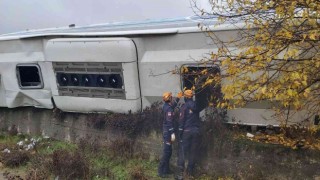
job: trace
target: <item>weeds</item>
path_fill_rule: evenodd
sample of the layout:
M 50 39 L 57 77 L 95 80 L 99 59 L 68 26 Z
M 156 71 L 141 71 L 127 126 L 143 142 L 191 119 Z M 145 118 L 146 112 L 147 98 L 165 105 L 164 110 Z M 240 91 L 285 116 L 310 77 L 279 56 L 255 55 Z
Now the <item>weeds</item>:
M 121 132 L 125 135 L 134 138 L 142 134 L 147 134 L 153 131 L 160 132 L 162 125 L 162 116 L 160 106 L 161 103 L 157 102 L 146 108 L 141 112 L 125 114 L 92 114 L 88 115 L 88 126 L 101 130 L 107 128 Z
M 90 137 L 85 137 L 87 138 L 81 138 L 77 144 L 80 151 L 85 152 L 87 152 L 98 153 L 102 148 L 101 142 L 97 139 L 99 138 L 94 138 L 94 139 Z
M 26 176 L 26 179 L 31 180 L 42 180 L 49 179 L 49 178 L 51 174 L 50 170 L 50 166 L 52 163 L 52 159 L 47 157 L 46 155 L 40 155 L 38 154 L 34 156 L 33 157 L 29 163 L 33 165 L 28 168 L 28 172 Z
M 90 179 L 90 174 L 89 163 L 86 157 L 82 154 L 77 151 L 73 152 L 70 152 L 66 150 L 57 150 L 53 152 L 52 158 L 52 162 L 51 166 L 52 170 L 53 173 L 60 178 L 65 179 L 78 179 L 76 178 L 85 179 Z
M 220 157 L 224 154 L 226 150 L 231 150 L 233 146 L 231 142 L 232 142 L 233 137 L 233 133 L 230 129 L 224 122 L 226 117 L 225 116 L 224 112 L 218 112 L 218 110 L 214 108 L 212 112 L 208 112 L 205 118 L 205 121 L 202 122 L 201 127 L 202 127 L 201 132 L 202 132 L 199 144 L 199 149 L 203 155 L 202 158 L 206 158 L 206 154 L 210 152 L 212 152 L 215 156 Z
M 23 180 L 23 178 L 21 176 L 12 174 L 10 172 L 6 171 L 3 173 L 3 177 L 4 177 L 9 180 Z
M 123 157 L 124 159 L 128 159 L 133 157 L 134 151 L 134 141 L 128 138 L 124 137 L 123 137 L 121 138 L 120 138 L 111 142 L 108 146 L 108 150 L 111 154 L 112 157 Z
M 27 152 L 21 151 L 11 151 L 13 152 L 7 153 L 3 156 L 2 156 L 1 160 L 5 166 L 10 167 L 18 167 L 27 163 L 30 159 L 29 154 Z
M 131 179 L 138 180 L 148 180 L 149 178 L 145 175 L 144 170 L 141 166 L 136 166 L 132 168 L 129 173 L 131 177 Z
M 37 148 L 39 153 L 44 155 L 48 155 L 53 154 L 54 151 L 59 150 L 66 150 L 72 152 L 76 150 L 77 148 L 76 144 L 69 143 L 62 141 L 52 140 L 48 139 L 50 140 L 45 141 L 40 144 L 39 144 Z

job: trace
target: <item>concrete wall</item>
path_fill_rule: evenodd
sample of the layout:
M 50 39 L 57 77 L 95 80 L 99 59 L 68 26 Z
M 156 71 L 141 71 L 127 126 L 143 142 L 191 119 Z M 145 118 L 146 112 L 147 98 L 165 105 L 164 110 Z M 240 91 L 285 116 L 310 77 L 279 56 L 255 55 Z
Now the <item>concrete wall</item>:
M 52 110 L 29 107 L 20 107 L 18 108 L 0 108 L 0 130 L 5 131 L 9 130 L 13 124 L 16 126 L 19 132 L 37 136 L 47 136 L 53 138 L 72 142 L 76 142 L 80 139 L 89 137 L 93 139 L 99 139 L 102 143 L 115 140 L 124 136 L 126 136 L 126 132 L 112 128 L 107 126 L 101 129 L 99 127 L 99 122 L 95 121 L 95 115 L 99 116 L 99 114 L 91 114 L 69 113 L 63 112 L 56 109 Z M 136 143 L 146 148 L 146 152 L 152 151 L 151 155 L 158 156 L 161 151 L 162 136 L 161 133 L 152 132 L 147 136 L 141 136 L 135 137 Z

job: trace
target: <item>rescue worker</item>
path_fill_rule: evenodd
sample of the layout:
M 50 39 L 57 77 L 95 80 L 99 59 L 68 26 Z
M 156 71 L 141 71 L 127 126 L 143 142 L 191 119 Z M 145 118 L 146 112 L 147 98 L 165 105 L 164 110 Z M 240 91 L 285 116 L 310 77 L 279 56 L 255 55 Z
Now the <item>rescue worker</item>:
M 183 179 L 183 175 L 185 168 L 185 163 L 186 155 L 188 155 L 188 159 L 187 174 L 193 176 L 195 163 L 195 156 L 197 151 L 200 134 L 200 123 L 199 112 L 196 106 L 196 102 L 193 99 L 193 94 L 192 90 L 185 90 L 184 93 L 184 97 L 185 103 L 181 106 L 180 110 L 179 121 L 179 140 L 178 163 L 178 167 L 179 171 L 178 174 L 177 179 Z
M 183 95 L 182 91 L 178 93 L 177 98 L 176 97 L 174 101 L 171 92 L 166 92 L 162 95 L 164 103 L 162 111 L 164 115 L 163 124 L 163 153 L 158 169 L 158 175 L 161 177 L 167 177 L 170 172 L 169 163 L 172 153 L 172 145 L 173 141 L 175 141 L 174 127 L 173 123 L 174 119 L 174 108 L 176 107 L 179 100 Z

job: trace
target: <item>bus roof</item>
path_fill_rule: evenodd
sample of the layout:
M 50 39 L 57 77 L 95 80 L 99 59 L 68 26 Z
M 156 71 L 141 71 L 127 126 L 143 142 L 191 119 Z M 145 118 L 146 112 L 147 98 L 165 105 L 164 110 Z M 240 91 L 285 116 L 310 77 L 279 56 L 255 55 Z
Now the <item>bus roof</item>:
M 170 19 L 148 20 L 141 21 L 123 22 L 115 22 L 111 23 L 99 24 L 84 26 L 79 26 L 71 25 L 67 27 L 51 28 L 46 29 L 30 30 L 23 31 L 19 32 L 0 35 L 0 40 L 8 40 L 30 38 L 34 37 L 55 36 L 122 36 L 154 34 L 168 34 L 181 33 L 196 32 L 200 31 L 199 24 L 212 25 L 217 22 L 217 18 L 213 17 L 207 18 L 196 16 L 190 16 L 192 17 L 176 18 Z

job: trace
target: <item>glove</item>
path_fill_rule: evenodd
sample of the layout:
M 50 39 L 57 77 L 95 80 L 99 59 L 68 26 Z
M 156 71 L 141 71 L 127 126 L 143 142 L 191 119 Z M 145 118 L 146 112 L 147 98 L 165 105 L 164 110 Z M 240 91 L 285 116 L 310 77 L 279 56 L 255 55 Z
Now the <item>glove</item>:
M 178 98 L 181 98 L 183 96 L 183 92 L 181 90 L 177 95 Z
M 171 142 L 174 142 L 175 140 L 175 134 L 173 132 L 171 135 Z

